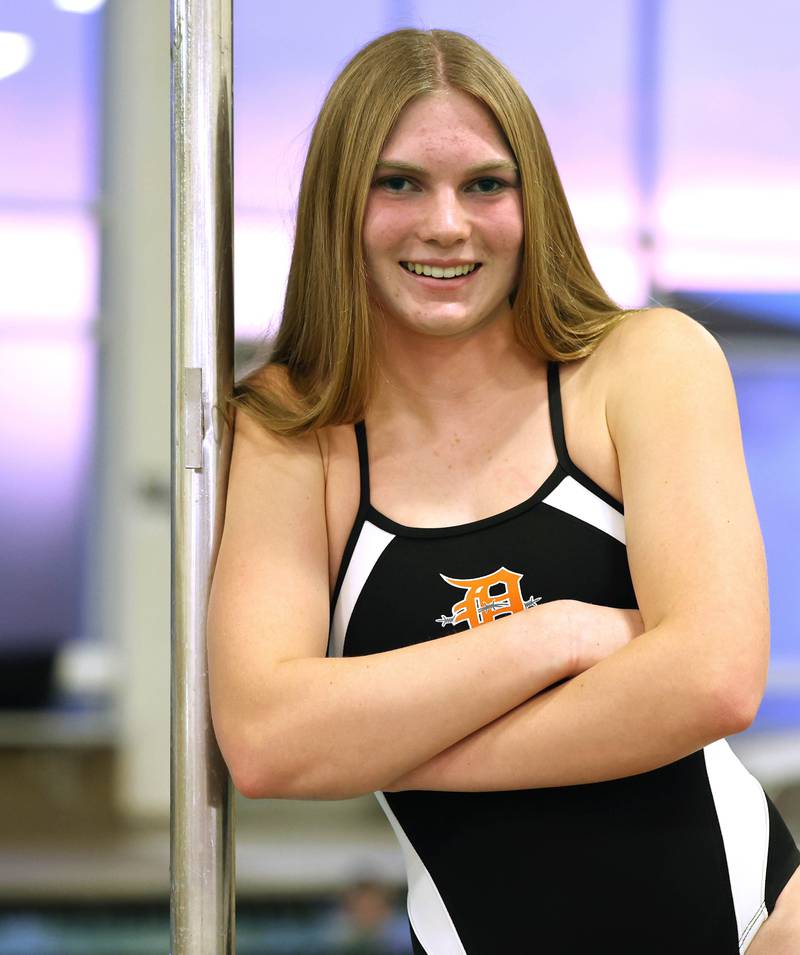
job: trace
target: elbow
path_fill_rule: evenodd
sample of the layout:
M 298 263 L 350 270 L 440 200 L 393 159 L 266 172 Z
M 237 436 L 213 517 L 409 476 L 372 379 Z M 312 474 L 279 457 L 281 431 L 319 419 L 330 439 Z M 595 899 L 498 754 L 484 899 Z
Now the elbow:
M 728 735 L 734 735 L 748 729 L 754 721 L 760 707 L 763 696 L 763 690 L 759 691 L 751 687 L 749 692 L 743 693 L 740 688 L 740 693 L 730 692 L 730 711 L 728 716 L 731 727 L 728 731 Z
M 744 629 L 732 626 L 727 630 L 724 646 L 709 645 L 707 654 L 697 655 L 697 640 L 693 641 L 693 666 L 683 669 L 683 680 L 691 673 L 690 683 L 696 717 L 700 720 L 700 734 L 710 740 L 719 739 L 746 731 L 755 720 L 764 694 L 769 660 L 769 637 L 756 623 Z
M 234 787 L 239 794 L 248 799 L 253 799 L 263 798 L 259 790 L 248 777 L 242 775 L 235 771 L 229 766 L 230 775 Z
M 368 761 L 359 758 L 357 753 L 340 753 L 332 748 L 315 746 L 312 741 L 295 732 L 289 733 L 286 723 L 272 717 L 267 719 L 262 712 L 256 720 L 243 719 L 240 713 L 235 719 L 222 720 L 217 712 L 213 720 L 218 745 L 235 788 L 244 797 L 250 799 L 290 799 L 339 800 L 357 797 L 373 791 L 376 787 L 368 771 Z
M 241 795 L 249 799 L 283 799 L 300 798 L 296 781 L 297 771 L 288 765 L 279 748 L 270 745 L 262 739 L 258 747 L 240 745 L 226 760 L 233 784 Z
M 225 732 L 221 732 L 215 720 L 215 731 L 217 744 L 235 789 L 247 799 L 283 798 L 287 787 L 284 781 L 285 770 L 278 760 L 272 758 L 275 754 L 263 740 L 258 746 L 253 745 L 249 738 L 246 728 L 240 725 L 225 727 Z
M 263 742 L 259 749 L 240 753 L 235 761 L 231 760 L 228 764 L 234 787 L 247 799 L 341 800 L 358 797 L 372 791 L 367 782 L 357 778 L 331 758 L 311 763 L 289 758 L 292 747 L 279 744 L 271 747 Z
M 260 758 L 246 758 L 241 756 L 235 761 L 228 761 L 228 766 L 233 784 L 237 791 L 247 799 L 285 799 L 306 798 L 301 795 L 298 783 L 280 767 L 266 759 L 262 753 Z
M 256 773 L 249 764 L 240 762 L 236 763 L 228 762 L 229 770 L 234 787 L 243 797 L 253 800 L 268 798 L 281 798 L 281 788 L 276 781 L 264 779 L 262 773 Z
M 720 682 L 717 693 L 713 695 L 714 717 L 718 738 L 737 734 L 745 731 L 752 725 L 758 712 L 763 697 L 765 680 L 755 676 L 753 669 L 749 672 L 736 674 L 735 676 Z
M 712 699 L 713 710 L 706 722 L 709 732 L 713 739 L 719 739 L 738 734 L 749 728 L 755 717 L 758 707 L 752 705 L 729 688 L 727 692 L 723 690 Z
M 250 799 L 266 798 L 274 794 L 267 791 L 273 787 L 268 786 L 263 778 L 262 767 L 257 765 L 254 760 L 239 747 L 233 748 L 229 746 L 224 748 L 220 747 L 234 788 L 244 797 Z

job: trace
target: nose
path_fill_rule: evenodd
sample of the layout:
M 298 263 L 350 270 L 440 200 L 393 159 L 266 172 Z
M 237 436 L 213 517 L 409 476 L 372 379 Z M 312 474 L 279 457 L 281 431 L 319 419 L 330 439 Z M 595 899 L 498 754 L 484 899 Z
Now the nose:
M 471 226 L 468 213 L 456 192 L 448 188 L 431 191 L 425 204 L 425 209 L 418 228 L 419 238 L 426 243 L 434 243 L 444 247 L 451 246 L 469 237 Z

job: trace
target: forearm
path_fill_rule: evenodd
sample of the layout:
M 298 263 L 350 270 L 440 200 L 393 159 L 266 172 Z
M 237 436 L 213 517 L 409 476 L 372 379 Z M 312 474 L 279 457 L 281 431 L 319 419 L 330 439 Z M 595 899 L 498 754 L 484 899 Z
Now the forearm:
M 387 652 L 351 658 L 318 658 L 287 660 L 277 665 L 263 709 L 255 712 L 249 722 L 248 745 L 250 767 L 245 774 L 248 795 L 293 798 L 345 798 L 374 790 L 387 778 L 396 778 L 516 707 L 531 696 L 568 675 L 572 661 L 568 642 L 551 625 L 546 606 L 525 611 L 528 632 L 509 616 L 478 628 Z
M 383 788 L 392 791 L 414 789 L 458 791 L 486 791 L 571 785 L 612 779 L 648 771 L 690 754 L 711 741 L 743 728 L 721 702 L 707 669 L 695 664 L 688 647 L 668 631 L 655 628 L 574 678 L 527 701 Z

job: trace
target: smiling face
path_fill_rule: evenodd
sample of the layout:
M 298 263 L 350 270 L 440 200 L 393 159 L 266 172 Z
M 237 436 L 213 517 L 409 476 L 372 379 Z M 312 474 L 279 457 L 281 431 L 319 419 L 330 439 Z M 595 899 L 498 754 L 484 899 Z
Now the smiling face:
M 370 296 L 379 304 L 392 333 L 404 331 L 446 338 L 460 338 L 502 316 L 510 316 L 509 296 L 517 282 L 523 237 L 521 189 L 513 157 L 489 109 L 461 91 L 450 90 L 422 95 L 407 105 L 384 146 L 370 189 L 362 228 Z M 455 264 L 477 265 L 468 275 L 448 278 Z M 450 267 L 442 277 L 425 276 L 422 266 Z

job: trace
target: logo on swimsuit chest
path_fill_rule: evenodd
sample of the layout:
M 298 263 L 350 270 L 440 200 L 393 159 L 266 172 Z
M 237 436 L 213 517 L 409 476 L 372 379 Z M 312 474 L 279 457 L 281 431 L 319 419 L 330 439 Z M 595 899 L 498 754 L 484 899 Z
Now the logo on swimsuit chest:
M 524 575 L 502 567 L 497 570 L 482 577 L 462 579 L 448 577 L 443 574 L 439 574 L 445 582 L 465 592 L 463 598 L 452 605 L 450 615 L 443 614 L 435 620 L 443 627 L 466 622 L 471 629 L 502 616 L 531 608 L 544 598 L 534 597 L 523 598 L 520 583 Z

